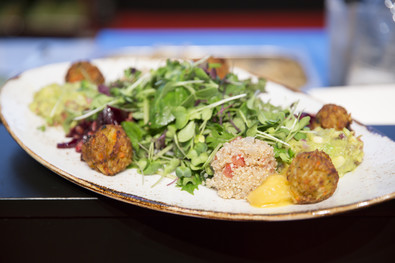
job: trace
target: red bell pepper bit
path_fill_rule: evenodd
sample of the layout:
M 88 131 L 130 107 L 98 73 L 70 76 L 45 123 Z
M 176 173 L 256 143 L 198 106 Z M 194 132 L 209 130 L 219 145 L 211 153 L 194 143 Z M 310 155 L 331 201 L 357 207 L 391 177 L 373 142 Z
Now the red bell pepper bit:
M 233 177 L 233 172 L 232 167 L 238 168 L 236 167 L 241 167 L 245 166 L 245 161 L 243 157 L 244 156 L 238 155 L 233 155 L 232 158 L 232 163 L 227 163 L 224 168 L 223 171 L 223 173 L 226 177 L 231 178 Z
M 233 177 L 233 172 L 231 166 L 231 165 L 229 162 L 227 165 L 226 163 L 224 170 L 223 168 L 223 173 L 226 177 L 231 178 Z

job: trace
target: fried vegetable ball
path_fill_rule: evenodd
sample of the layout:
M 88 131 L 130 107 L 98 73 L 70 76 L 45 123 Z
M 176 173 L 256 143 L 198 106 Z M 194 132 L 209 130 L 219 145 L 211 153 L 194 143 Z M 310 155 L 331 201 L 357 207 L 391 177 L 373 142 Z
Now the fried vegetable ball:
M 313 123 L 313 128 L 320 126 L 325 129 L 331 128 L 335 128 L 337 130 L 343 130 L 343 128 L 349 128 L 351 124 L 352 120 L 351 115 L 347 113 L 346 109 L 341 106 L 333 104 L 326 104 L 320 109 L 316 115 L 315 119 Z
M 287 178 L 290 184 L 291 195 L 294 202 L 300 204 L 307 204 L 320 202 L 330 197 L 335 192 L 339 178 L 339 175 L 330 158 L 325 152 L 316 150 L 316 151 L 299 153 L 293 160 L 287 171 Z
M 81 159 L 87 163 L 92 168 L 106 175 L 114 175 L 126 169 L 126 168 L 132 161 L 132 146 L 130 140 L 123 129 L 120 125 L 104 125 L 84 142 L 81 151 Z
M 219 64 L 222 66 L 215 68 L 216 70 L 217 75 L 222 79 L 230 72 L 229 70 L 229 66 L 227 60 L 223 58 L 209 57 L 207 61 L 210 64 Z
M 96 84 L 99 85 L 104 83 L 104 77 L 99 69 L 88 61 L 80 61 L 82 62 L 77 62 L 72 64 L 68 70 L 65 77 L 65 81 L 68 82 L 77 82 L 82 80 L 86 80 Z

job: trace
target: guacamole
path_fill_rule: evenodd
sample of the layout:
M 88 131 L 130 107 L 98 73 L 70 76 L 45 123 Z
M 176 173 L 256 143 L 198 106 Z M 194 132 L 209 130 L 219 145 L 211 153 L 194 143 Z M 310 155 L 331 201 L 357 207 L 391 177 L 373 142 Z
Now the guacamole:
M 81 82 L 76 83 L 51 84 L 44 87 L 34 94 L 33 102 L 29 106 L 30 110 L 45 119 L 48 126 L 62 125 L 66 133 L 74 123 L 73 118 L 82 114 L 83 111 L 88 108 L 92 99 L 92 90 L 83 88 Z
M 291 142 L 291 147 L 296 153 L 316 150 L 321 150 L 327 153 L 330 157 L 340 176 L 355 169 L 362 161 L 363 157 L 363 143 L 360 138 L 355 136 L 355 133 L 345 128 L 340 131 L 333 129 L 324 129 L 319 127 L 308 133 L 306 139 Z

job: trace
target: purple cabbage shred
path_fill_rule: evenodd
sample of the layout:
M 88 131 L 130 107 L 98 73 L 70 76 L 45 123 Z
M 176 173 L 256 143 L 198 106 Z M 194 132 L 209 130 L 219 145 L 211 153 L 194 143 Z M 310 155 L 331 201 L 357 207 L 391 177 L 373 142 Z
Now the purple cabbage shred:
M 108 96 L 112 95 L 110 93 L 110 87 L 104 84 L 100 84 L 98 87 L 98 91 L 101 93 L 106 95 Z
M 75 148 L 77 152 L 80 152 L 82 145 L 87 138 L 95 133 L 101 126 L 110 124 L 119 125 L 124 121 L 132 120 L 129 112 L 110 106 L 108 106 L 100 112 L 98 118 L 95 120 L 82 120 L 75 126 L 70 130 L 66 137 L 73 138 L 68 142 L 57 143 L 57 148 Z

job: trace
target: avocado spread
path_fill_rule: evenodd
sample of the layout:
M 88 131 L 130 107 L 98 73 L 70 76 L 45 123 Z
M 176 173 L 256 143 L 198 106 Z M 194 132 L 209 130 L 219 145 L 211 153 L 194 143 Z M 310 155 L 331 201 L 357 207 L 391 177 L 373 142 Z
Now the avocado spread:
M 66 133 L 75 123 L 72 119 L 82 114 L 83 110 L 88 108 L 92 99 L 92 90 L 87 88 L 82 88 L 83 84 L 80 81 L 76 83 L 66 83 L 61 85 L 57 84 L 51 84 L 44 87 L 34 94 L 33 102 L 29 106 L 31 111 L 44 118 L 48 126 L 62 125 Z
M 291 142 L 291 147 L 296 153 L 308 151 L 321 150 L 325 152 L 330 156 L 332 161 L 340 176 L 355 169 L 362 161 L 363 157 L 363 143 L 360 138 L 355 136 L 354 132 L 345 128 L 340 131 L 333 129 L 324 129 L 319 127 L 308 133 L 306 139 Z

